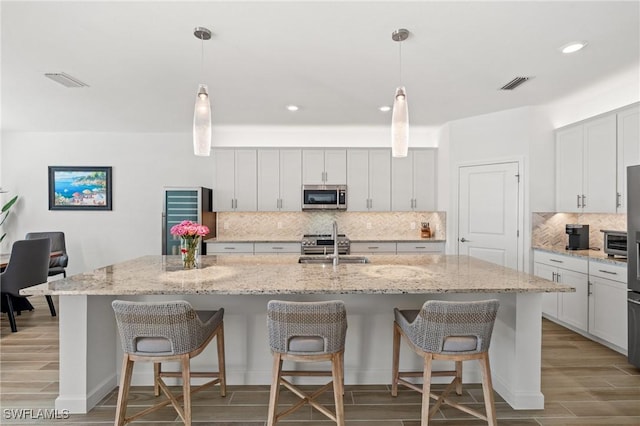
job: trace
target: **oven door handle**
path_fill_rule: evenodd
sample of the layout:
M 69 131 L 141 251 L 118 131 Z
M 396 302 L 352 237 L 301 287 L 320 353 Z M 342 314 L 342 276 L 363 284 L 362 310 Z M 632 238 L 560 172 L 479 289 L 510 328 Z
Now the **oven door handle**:
M 640 305 L 640 301 L 637 301 L 632 299 L 628 299 L 628 302 L 631 303 L 638 305 Z

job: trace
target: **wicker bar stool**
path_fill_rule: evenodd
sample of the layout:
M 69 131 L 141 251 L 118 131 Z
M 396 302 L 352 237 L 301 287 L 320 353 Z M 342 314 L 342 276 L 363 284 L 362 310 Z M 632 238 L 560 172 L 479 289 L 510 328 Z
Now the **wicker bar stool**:
M 226 380 L 225 373 L 223 308 L 216 311 L 195 311 L 187 301 L 175 301 L 155 303 L 149 302 L 135 302 L 115 300 L 112 303 L 124 353 L 117 403 L 115 425 L 122 426 L 171 403 L 186 426 L 191 426 L 191 394 L 220 383 L 220 396 L 226 396 Z M 135 361 L 154 362 L 154 394 L 158 397 L 161 389 L 168 399 L 158 403 L 131 416 L 126 417 L 128 395 Z M 200 354 L 215 336 L 217 340 L 218 372 L 192 372 L 190 368 L 190 359 Z M 183 394 L 177 397 L 171 394 L 162 377 L 182 377 Z M 179 361 L 181 365 L 181 372 L 163 372 L 160 363 L 168 361 Z M 190 383 L 191 377 L 210 377 L 214 379 L 193 389 Z M 183 400 L 182 407 L 179 400 Z
M 307 403 L 334 421 L 340 426 L 344 426 L 344 408 L 343 404 L 344 382 L 344 352 L 347 324 L 345 307 L 343 301 L 309 302 L 268 301 L 267 318 L 270 345 L 273 356 L 273 374 L 270 395 L 267 426 L 274 426 L 279 419 L 292 413 Z M 332 380 L 311 394 L 306 394 L 282 376 L 332 376 Z M 331 371 L 282 370 L 284 360 L 303 362 L 312 362 L 331 361 Z M 298 403 L 278 414 L 278 403 L 280 383 L 302 399 Z M 335 414 L 314 400 L 333 385 Z
M 493 328 L 499 305 L 498 299 L 484 301 L 470 302 L 426 301 L 420 310 L 404 310 L 394 309 L 393 363 L 392 368 L 392 396 L 397 396 L 399 383 L 422 393 L 422 402 L 421 425 L 426 426 L 433 415 L 443 403 L 449 405 L 474 416 L 487 421 L 490 426 L 497 426 L 488 353 Z M 452 401 L 447 397 L 454 387 L 457 394 L 462 395 L 462 361 L 478 359 L 482 369 L 482 382 L 486 415 Z M 400 337 L 405 338 L 412 349 L 424 359 L 423 371 L 407 372 L 399 372 Z M 430 392 L 431 376 L 454 376 L 453 380 L 439 396 Z M 455 370 L 431 372 L 433 360 L 455 361 Z M 421 388 L 403 377 L 421 377 L 424 381 Z M 430 398 L 436 399 L 436 404 L 429 410 Z

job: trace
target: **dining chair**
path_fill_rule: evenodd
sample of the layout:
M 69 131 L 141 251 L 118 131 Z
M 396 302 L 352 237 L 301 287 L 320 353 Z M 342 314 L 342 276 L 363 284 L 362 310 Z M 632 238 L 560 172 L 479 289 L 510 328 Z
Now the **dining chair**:
M 64 232 L 56 231 L 50 232 L 33 232 L 27 233 L 25 239 L 29 240 L 32 239 L 49 238 L 51 241 L 51 253 L 60 252 L 61 254 L 56 256 L 52 256 L 49 261 L 49 267 L 48 276 L 53 276 L 61 274 L 66 278 L 66 268 L 68 264 L 68 255 L 66 249 L 65 236 Z
M 43 239 L 20 240 L 13 243 L 10 256 L 9 262 L 4 272 L 0 273 L 0 289 L 1 297 L 6 300 L 8 317 L 12 332 L 16 332 L 17 328 L 15 318 L 15 312 L 20 313 L 20 308 L 14 310 L 14 301 L 22 299 L 26 297 L 19 294 L 20 289 L 47 282 L 49 266 L 50 250 L 51 243 L 49 238 L 41 238 Z M 46 296 L 52 316 L 56 316 L 55 310 L 51 296 Z

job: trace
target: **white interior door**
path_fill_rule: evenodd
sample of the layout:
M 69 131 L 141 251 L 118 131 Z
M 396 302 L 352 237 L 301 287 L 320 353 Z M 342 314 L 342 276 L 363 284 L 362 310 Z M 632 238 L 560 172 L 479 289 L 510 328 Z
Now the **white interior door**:
M 519 164 L 515 162 L 482 165 L 464 166 L 459 167 L 459 208 L 458 251 L 459 255 L 467 255 L 514 269 L 519 269 L 518 237 L 518 228 L 520 212 L 519 205 Z

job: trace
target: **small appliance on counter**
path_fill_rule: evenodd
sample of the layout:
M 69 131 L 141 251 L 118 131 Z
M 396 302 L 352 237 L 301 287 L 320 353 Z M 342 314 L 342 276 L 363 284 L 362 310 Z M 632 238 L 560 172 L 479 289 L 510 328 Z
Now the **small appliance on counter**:
M 627 258 L 627 231 L 605 230 L 600 230 L 604 233 L 603 240 L 603 249 L 606 254 L 610 257 L 619 256 Z
M 422 222 L 421 225 L 421 238 L 432 238 L 432 232 L 430 226 L 428 222 Z
M 566 224 L 566 232 L 568 235 L 568 243 L 566 247 L 567 250 L 584 250 L 589 249 L 589 225 L 575 224 Z

